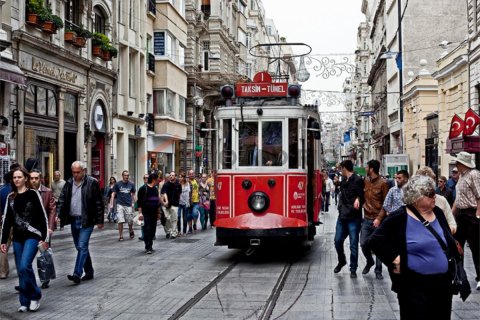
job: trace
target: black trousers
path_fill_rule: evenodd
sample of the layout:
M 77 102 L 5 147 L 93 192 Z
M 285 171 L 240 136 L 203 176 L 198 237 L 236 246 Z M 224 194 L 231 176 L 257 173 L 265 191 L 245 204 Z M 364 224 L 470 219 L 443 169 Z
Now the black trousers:
M 452 297 L 451 286 L 451 278 L 449 274 L 423 275 L 411 271 L 407 271 L 406 279 L 401 286 L 402 288 L 398 294 L 398 298 L 400 309 L 400 320 L 451 320 Z
M 153 242 L 154 236 L 155 238 L 157 223 L 157 210 L 153 211 L 148 211 L 144 210 L 143 214 L 144 220 L 144 227 L 143 225 L 144 237 L 143 235 L 146 250 L 152 250 Z
M 469 244 L 476 272 L 477 281 L 480 281 L 480 255 L 479 251 L 480 241 L 480 219 L 476 218 L 476 208 L 471 208 L 469 209 L 459 209 L 456 216 L 457 226 L 457 231 L 454 236 L 464 249 L 465 242 L 468 242 Z
M 214 199 L 210 199 L 210 210 L 209 208 L 210 224 L 212 226 L 214 226 L 214 224 L 216 217 L 216 200 Z

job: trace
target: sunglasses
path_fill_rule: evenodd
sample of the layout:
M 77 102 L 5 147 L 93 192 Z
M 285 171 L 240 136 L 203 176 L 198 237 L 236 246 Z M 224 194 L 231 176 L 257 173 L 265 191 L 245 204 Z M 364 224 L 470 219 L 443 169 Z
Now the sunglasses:
M 425 196 L 429 198 L 435 198 L 436 194 L 434 190 L 431 191 L 424 195 Z

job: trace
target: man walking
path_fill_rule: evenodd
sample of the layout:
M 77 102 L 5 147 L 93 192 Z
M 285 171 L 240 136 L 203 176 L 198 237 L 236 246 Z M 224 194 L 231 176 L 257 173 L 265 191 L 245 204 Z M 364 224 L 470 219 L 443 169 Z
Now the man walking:
M 446 184 L 446 187 L 449 188 L 452 192 L 453 199 L 455 202 L 456 194 L 456 186 L 460 176 L 458 167 L 454 167 L 451 172 L 451 175 L 448 180 Z
M 55 171 L 53 177 L 53 181 L 51 184 L 51 188 L 55 202 L 57 202 L 63 188 L 65 184 L 65 180 L 61 179 L 61 174 L 59 170 Z
M 156 231 L 157 221 L 160 217 L 159 210 L 160 204 L 159 193 L 157 188 L 158 180 L 158 175 L 155 173 L 150 173 L 147 178 L 147 183 L 139 189 L 138 196 L 138 201 L 139 219 L 144 219 L 144 226 L 142 227 L 143 233 L 143 238 L 145 245 L 145 251 L 147 254 L 151 254 L 155 251 L 153 248 L 153 241 Z
M 104 225 L 104 207 L 102 195 L 98 181 L 94 178 L 85 174 L 85 167 L 82 161 L 74 161 L 71 166 L 72 176 L 66 183 L 59 198 L 57 205 L 57 215 L 60 219 L 61 226 L 71 224 L 71 230 L 74 243 L 77 250 L 77 256 L 74 271 L 72 275 L 68 275 L 67 278 L 77 284 L 81 281 L 86 281 L 94 278 L 94 271 L 88 247 L 91 234 L 96 223 L 98 229 L 102 229 Z M 81 276 L 85 270 L 85 276 Z
M 364 183 L 362 179 L 353 172 L 353 162 L 350 160 L 344 160 L 341 164 L 341 170 L 343 177 L 341 184 L 341 191 L 338 208 L 339 214 L 337 221 L 334 242 L 338 257 L 338 264 L 334 269 L 334 273 L 338 273 L 346 264 L 346 257 L 344 251 L 344 242 L 348 235 L 350 242 L 350 278 L 357 278 L 356 271 L 358 264 L 358 246 L 362 215 L 361 211 L 364 195 Z
M 164 228 L 166 233 L 166 237 L 171 239 L 175 239 L 177 235 L 177 217 L 180 195 L 182 190 L 180 185 L 176 179 L 176 175 L 173 170 L 168 177 L 168 181 L 165 182 L 161 190 L 161 199 L 162 203 L 165 208 L 164 210 L 166 221 Z
M 377 258 L 374 262 L 371 251 L 366 248 L 366 242 L 370 236 L 380 224 L 383 219 L 386 215 L 383 205 L 384 201 L 389 190 L 387 182 L 379 175 L 380 162 L 376 160 L 370 160 L 367 164 L 366 170 L 367 176 L 365 181 L 364 194 L 365 202 L 363 206 L 364 212 L 364 218 L 362 223 L 360 243 L 362 248 L 362 251 L 367 261 L 366 265 L 361 274 L 367 274 L 372 266 L 375 265 L 375 274 L 377 279 L 382 281 L 382 262 Z
M 399 170 L 395 176 L 396 186 L 391 187 L 387 194 L 383 204 L 383 208 L 387 215 L 397 210 L 401 207 L 405 205 L 403 201 L 403 193 L 402 188 L 408 181 L 409 177 L 409 173 L 405 170 Z
M 480 256 L 479 252 L 480 240 L 480 172 L 475 169 L 475 164 L 472 159 L 472 155 L 466 152 L 461 152 L 457 154 L 456 163 L 460 176 L 456 185 L 456 197 L 452 211 L 457 220 L 457 230 L 455 237 L 459 242 L 463 248 L 466 241 L 469 244 L 476 272 L 477 290 L 480 290 Z
M 48 219 L 48 229 L 49 237 L 50 241 L 49 246 L 51 246 L 51 238 L 55 228 L 56 218 L 56 203 L 53 196 L 52 190 L 44 186 L 41 182 L 43 177 L 41 171 L 38 169 L 34 169 L 30 171 L 30 179 L 29 179 L 32 189 L 38 190 L 41 196 L 43 205 Z M 42 282 L 41 288 L 44 289 L 49 288 L 49 280 Z
M 451 208 L 452 207 L 454 202 L 453 193 L 446 185 L 447 181 L 447 178 L 444 176 L 440 176 L 438 179 L 437 184 L 438 182 L 438 186 L 435 191 L 436 191 L 436 194 L 438 194 L 446 198 L 446 199 Z
M 129 180 L 129 173 L 126 169 L 122 173 L 122 180 L 116 183 L 113 190 L 110 202 L 110 207 L 114 207 L 113 206 L 114 199 L 116 199 L 116 208 L 118 223 L 119 241 L 123 241 L 123 227 L 124 223 L 128 223 L 130 239 L 134 238 L 133 222 L 134 214 L 135 193 L 136 193 L 135 185 Z

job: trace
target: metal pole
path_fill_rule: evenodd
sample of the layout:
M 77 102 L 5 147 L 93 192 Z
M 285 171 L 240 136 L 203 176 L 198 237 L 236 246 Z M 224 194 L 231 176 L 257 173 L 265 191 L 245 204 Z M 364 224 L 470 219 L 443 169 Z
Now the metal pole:
M 399 105 L 399 109 L 400 115 L 399 115 L 401 126 L 401 135 L 402 153 L 404 153 L 405 144 L 404 121 L 403 98 L 403 56 L 402 33 L 402 4 L 401 0 L 397 0 L 398 2 L 398 46 L 399 46 L 398 50 L 400 57 L 400 65 L 397 61 L 397 66 L 399 70 L 399 92 L 400 96 Z

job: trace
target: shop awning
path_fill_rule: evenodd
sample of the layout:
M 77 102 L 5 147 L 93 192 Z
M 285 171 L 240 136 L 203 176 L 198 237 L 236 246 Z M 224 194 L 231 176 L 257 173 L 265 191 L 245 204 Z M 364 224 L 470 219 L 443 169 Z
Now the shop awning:
M 19 67 L 13 64 L 4 61 L 0 61 L 0 81 L 4 81 L 17 84 L 24 86 L 26 85 L 26 78 L 24 74 L 20 69 Z

